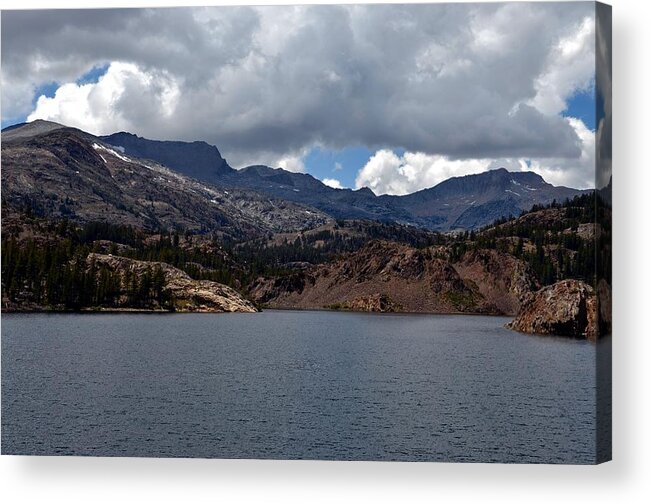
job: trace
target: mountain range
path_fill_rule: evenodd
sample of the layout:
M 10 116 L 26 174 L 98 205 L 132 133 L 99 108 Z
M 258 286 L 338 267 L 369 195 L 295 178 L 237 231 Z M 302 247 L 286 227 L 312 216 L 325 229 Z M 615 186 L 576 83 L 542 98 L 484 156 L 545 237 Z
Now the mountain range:
M 203 142 L 157 141 L 122 132 L 100 137 L 52 122 L 39 120 L 7 128 L 2 132 L 3 200 L 15 204 L 28 199 L 48 215 L 74 215 L 83 220 L 106 218 L 153 228 L 160 225 L 192 229 L 217 230 L 229 236 L 240 237 L 267 229 L 272 231 L 291 230 L 322 224 L 329 219 L 358 219 L 404 224 L 441 232 L 476 229 L 487 225 L 500 218 L 518 215 L 534 206 L 569 199 L 585 191 L 551 185 L 534 172 L 510 172 L 502 168 L 478 174 L 452 178 L 433 187 L 403 196 L 375 195 L 368 187 L 356 190 L 331 188 L 310 175 L 259 165 L 236 169 L 230 166 L 216 147 Z
M 244 240 L 269 232 L 308 229 L 328 222 L 332 218 L 316 209 L 248 190 L 228 190 L 207 184 L 170 169 L 154 160 L 144 160 L 122 154 L 122 149 L 115 148 L 96 137 L 80 130 L 39 120 L 2 132 L 2 186 L 3 224 L 11 223 L 13 212 L 19 220 L 27 208 L 31 214 L 50 219 L 65 218 L 82 223 L 102 221 L 156 231 L 162 229 L 177 229 L 192 232 L 209 232 L 226 240 Z
M 533 173 L 498 170 L 446 180 L 436 186 L 403 196 L 376 195 L 369 189 L 332 189 L 310 175 L 260 165 L 234 170 L 215 147 L 203 142 L 150 141 L 125 132 L 103 137 L 47 121 L 35 121 L 2 130 L 2 305 L 5 310 L 77 310 L 256 311 L 259 307 L 451 313 L 519 314 L 517 330 L 595 338 L 598 330 L 609 331 L 609 309 L 597 310 L 595 296 L 610 300 L 610 185 L 597 193 L 554 186 Z M 549 305 L 548 292 L 558 293 L 559 304 Z M 574 307 L 562 312 L 557 306 Z
M 207 183 L 234 188 L 247 189 L 286 200 L 311 206 L 337 219 L 368 219 L 414 225 L 437 231 L 464 230 L 482 227 L 501 217 L 516 216 L 536 204 L 542 205 L 571 198 L 585 191 L 551 185 L 534 172 L 510 172 L 503 168 L 479 174 L 452 178 L 433 187 L 403 196 L 375 195 L 368 187 L 356 190 L 331 188 L 310 175 L 261 165 L 249 166 L 239 170 L 231 167 L 215 147 L 203 142 L 153 141 L 129 133 L 121 132 L 100 139 L 134 157 L 151 159 L 181 173 Z

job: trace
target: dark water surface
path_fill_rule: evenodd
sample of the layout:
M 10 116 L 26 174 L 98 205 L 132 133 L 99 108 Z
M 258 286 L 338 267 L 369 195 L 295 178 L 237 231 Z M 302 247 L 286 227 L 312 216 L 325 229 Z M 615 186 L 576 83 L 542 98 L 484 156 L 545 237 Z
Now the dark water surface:
M 361 460 L 479 461 L 594 463 L 595 457 L 595 345 L 584 342 L 524 335 L 503 329 L 506 318 L 470 316 L 385 315 L 327 312 L 268 311 L 257 314 L 47 314 L 2 316 L 2 448 L 3 454 L 41 454 L 247 458 L 291 458 Z

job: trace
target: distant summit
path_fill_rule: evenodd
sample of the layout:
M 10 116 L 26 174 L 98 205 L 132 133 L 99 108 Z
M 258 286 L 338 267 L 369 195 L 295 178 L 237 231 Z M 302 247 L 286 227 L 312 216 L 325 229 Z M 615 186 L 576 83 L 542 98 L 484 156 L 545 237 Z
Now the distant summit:
M 120 132 L 100 138 L 116 150 L 126 155 L 159 163 L 181 174 L 203 182 L 235 190 L 240 189 L 255 191 L 265 197 L 279 199 L 312 207 L 336 219 L 362 219 L 405 224 L 442 232 L 480 228 L 500 218 L 519 215 L 536 204 L 545 205 L 555 201 L 562 202 L 584 192 L 579 190 L 551 185 L 539 175 L 532 172 L 511 172 L 503 168 L 477 174 L 451 178 L 433 187 L 403 196 L 375 195 L 368 187 L 357 190 L 331 188 L 309 174 L 292 172 L 263 165 L 256 165 L 237 170 L 229 166 L 216 147 L 202 141 L 193 142 L 149 140 L 127 132 Z M 3 140 L 12 135 L 31 135 L 65 126 L 43 121 L 36 122 L 3 132 Z
M 547 204 L 555 200 L 559 202 L 570 199 L 584 191 L 563 187 L 554 186 L 548 183 L 538 174 L 531 172 L 511 172 L 502 167 L 491 171 L 448 179 L 431 188 L 400 197 L 400 204 L 418 218 L 428 220 L 431 228 L 451 230 L 477 228 L 489 224 L 499 218 L 518 215 L 523 211 L 529 210 L 534 204 Z
M 121 132 L 99 138 L 121 150 L 126 154 L 136 157 L 155 161 L 186 175 L 201 181 L 214 183 L 216 179 L 233 170 L 221 155 L 217 147 L 202 141 L 189 142 L 175 141 L 165 141 L 149 140 L 127 132 Z
M 16 124 L 2 129 L 2 139 L 6 141 L 19 138 L 27 138 L 50 132 L 56 130 L 66 128 L 65 126 L 55 122 L 38 119 L 31 122 Z

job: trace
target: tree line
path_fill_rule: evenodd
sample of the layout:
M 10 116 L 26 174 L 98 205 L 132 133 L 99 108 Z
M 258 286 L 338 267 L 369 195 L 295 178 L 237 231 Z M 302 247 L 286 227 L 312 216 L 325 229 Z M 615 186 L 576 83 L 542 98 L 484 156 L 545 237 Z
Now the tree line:
M 508 218 L 499 220 L 483 229 L 454 234 L 441 234 L 402 225 L 367 221 L 337 221 L 332 229 L 301 232 L 291 239 L 271 244 L 268 236 L 238 244 L 223 241 L 217 237 L 200 236 L 180 231 L 161 230 L 155 235 L 130 226 L 94 221 L 82 225 L 66 219 L 37 222 L 45 237 L 17 240 L 20 229 L 3 230 L 2 247 L 2 297 L 13 302 L 78 309 L 97 306 L 112 307 L 128 306 L 136 308 L 171 307 L 173 302 L 166 293 L 163 271 L 155 266 L 141 274 L 119 273 L 87 260 L 90 252 L 107 253 L 144 261 L 167 263 L 184 271 L 192 278 L 211 280 L 242 290 L 259 276 L 281 276 L 296 270 L 297 263 L 321 264 L 360 249 L 374 238 L 401 242 L 419 248 L 445 244 L 452 262 L 460 260 L 467 251 L 490 249 L 509 253 L 528 263 L 544 285 L 567 278 L 581 279 L 593 283 L 597 267 L 601 276 L 610 279 L 610 209 L 605 205 L 595 204 L 595 194 L 591 193 L 563 202 L 535 206 L 524 214 L 555 208 L 562 217 L 542 225 L 535 219 Z M 601 222 L 598 248 L 594 238 L 584 238 L 578 232 L 579 225 Z M 39 219 L 32 214 L 25 219 Z
M 20 242 L 13 238 L 2 240 L 2 282 L 3 298 L 15 303 L 75 310 L 94 307 L 117 308 L 123 307 L 138 308 L 159 308 L 168 309 L 173 306 L 173 300 L 166 290 L 163 268 L 153 266 L 139 275 L 127 270 L 123 274 L 87 259 L 91 250 L 86 244 L 73 242 L 69 237 L 55 243 L 43 243 L 30 239 Z

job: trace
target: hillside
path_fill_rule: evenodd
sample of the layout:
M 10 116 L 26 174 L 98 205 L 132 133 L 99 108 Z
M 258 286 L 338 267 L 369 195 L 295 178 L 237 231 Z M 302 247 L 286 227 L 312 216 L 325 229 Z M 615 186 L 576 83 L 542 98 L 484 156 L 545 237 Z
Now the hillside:
M 379 239 L 351 250 L 345 238 L 355 224 L 317 235 L 320 240 L 312 239 L 310 233 L 305 233 L 294 242 L 292 261 L 301 268 L 289 268 L 281 262 L 286 259 L 285 243 L 270 242 L 256 254 L 267 258 L 267 264 L 275 264 L 278 273 L 259 277 L 250 286 L 250 296 L 262 305 L 279 308 L 319 308 L 382 311 L 517 314 L 537 290 L 571 278 L 596 286 L 598 271 L 600 299 L 607 303 L 610 298 L 610 248 L 609 207 L 596 204 L 594 193 L 577 197 L 562 204 L 535 207 L 518 218 L 499 220 L 482 230 L 451 235 L 404 237 L 401 243 Z M 332 250 L 328 258 L 317 252 L 327 250 L 328 240 L 340 245 L 340 253 Z M 609 307 L 604 305 L 602 316 L 604 330 L 609 331 Z M 313 264 L 301 261 L 312 257 Z
M 455 264 L 445 258 L 444 251 L 437 247 L 421 249 L 385 241 L 374 241 L 357 251 L 333 262 L 271 280 L 258 279 L 251 288 L 251 295 L 257 302 L 274 308 L 333 309 L 355 309 L 368 303 L 371 311 L 390 311 L 432 313 L 478 313 L 515 315 L 527 294 L 539 286 L 528 265 L 507 254 L 489 251 L 468 254 Z M 384 300 L 385 308 L 379 305 L 375 309 L 369 300 Z
M 227 182 L 212 184 L 193 178 L 79 130 L 42 120 L 2 131 L 2 302 L 4 310 L 41 310 L 128 309 L 204 311 L 254 310 L 256 305 L 279 308 L 339 309 L 346 310 L 517 315 L 528 306 L 536 308 L 516 326 L 525 330 L 547 326 L 536 317 L 544 309 L 531 301 L 539 289 L 570 279 L 585 283 L 590 288 L 570 290 L 610 300 L 610 210 L 602 193 L 582 192 L 551 186 L 535 174 L 496 170 L 478 175 L 450 179 L 430 189 L 403 197 L 375 196 L 370 190 L 345 191 L 328 188 L 310 176 L 262 167 L 233 171 L 212 146 L 169 142 L 145 144 L 137 137 L 120 135 L 150 149 L 139 154 L 153 157 L 186 152 L 169 163 L 180 163 L 186 155 L 200 176 L 206 166 Z M 600 328 L 610 330 L 609 307 L 598 306 Z M 232 177 L 247 180 L 260 191 L 232 187 Z M 269 194 L 295 195 L 292 202 Z M 458 230 L 453 233 L 437 233 L 436 228 Z M 355 218 L 332 218 L 352 214 Z
M 231 190 L 205 184 L 171 170 L 163 165 L 128 156 L 97 138 L 79 130 L 46 124 L 29 124 L 2 133 L 2 202 L 4 217 L 25 212 L 50 219 L 64 218 L 82 223 L 100 221 L 133 226 L 153 231 L 164 228 L 195 232 L 210 232 L 229 240 L 238 240 L 276 231 L 305 229 L 328 222 L 329 217 L 316 209 L 281 200 L 271 199 L 251 191 Z
M 238 170 L 232 169 L 221 156 L 217 148 L 202 142 L 163 142 L 148 140 L 125 132 L 101 138 L 116 148 L 124 149 L 127 154 L 152 159 L 177 171 L 207 183 L 256 191 L 273 197 L 314 207 L 336 219 L 360 219 L 409 224 L 438 231 L 474 229 L 491 224 L 495 219 L 518 215 L 530 209 L 534 204 L 547 205 L 555 200 L 560 202 L 586 192 L 570 188 L 553 186 L 532 172 L 510 172 L 503 168 L 479 174 L 452 178 L 433 187 L 404 196 L 375 195 L 368 187 L 357 190 L 331 188 L 309 174 L 291 172 L 262 165 L 251 166 Z
M 562 202 L 583 192 L 574 189 L 553 186 L 544 181 L 542 177 L 532 172 L 510 172 L 503 168 L 479 174 L 451 178 L 431 188 L 401 197 L 395 198 L 399 204 L 417 218 L 430 223 L 430 227 L 445 230 L 476 229 L 490 224 L 497 219 L 512 216 L 518 217 L 523 211 L 527 211 L 535 205 L 545 205 L 554 201 Z

